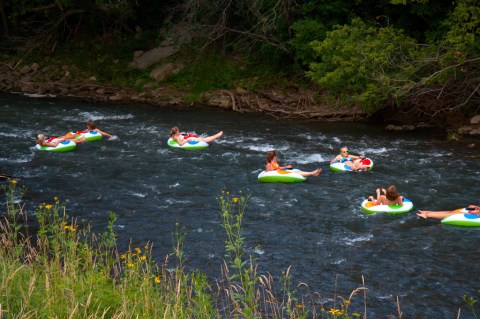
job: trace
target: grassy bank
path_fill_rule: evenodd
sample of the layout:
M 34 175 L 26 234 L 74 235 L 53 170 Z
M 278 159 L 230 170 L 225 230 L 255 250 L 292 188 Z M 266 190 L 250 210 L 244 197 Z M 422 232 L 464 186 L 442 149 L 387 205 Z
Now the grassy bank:
M 42 203 L 34 210 L 34 221 L 28 221 L 21 199 L 24 189 L 13 180 L 4 185 L 5 203 L 1 218 L 0 251 L 0 318 L 344 318 L 367 318 L 366 299 L 366 289 L 364 285 L 343 297 L 336 293 L 320 296 L 315 293 L 300 293 L 300 289 L 308 289 L 306 284 L 292 284 L 288 268 L 278 280 L 268 273 L 259 271 L 259 266 L 252 255 L 246 253 L 242 225 L 243 215 L 247 206 L 248 196 L 233 196 L 224 191 L 218 198 L 220 223 L 225 233 L 225 257 L 223 265 L 219 265 L 219 280 L 208 279 L 201 271 L 186 271 L 183 249 L 186 235 L 179 224 L 174 232 L 175 243 L 172 248 L 172 253 L 161 262 L 152 259 L 153 244 L 121 250 L 116 243 L 117 238 L 113 228 L 116 217 L 112 212 L 106 231 L 99 234 L 93 233 L 88 225 L 79 225 L 58 198 L 53 198 L 51 203 Z M 325 305 L 314 302 L 315 298 L 329 300 Z M 400 308 L 394 317 L 402 318 Z M 470 298 L 472 309 L 477 299 Z

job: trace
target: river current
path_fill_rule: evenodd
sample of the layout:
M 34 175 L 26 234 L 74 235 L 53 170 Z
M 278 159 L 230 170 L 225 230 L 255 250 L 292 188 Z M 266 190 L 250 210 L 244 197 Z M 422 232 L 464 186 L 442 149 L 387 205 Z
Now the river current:
M 248 251 L 255 256 L 260 272 L 270 272 L 277 278 L 290 266 L 294 284 L 307 283 L 311 292 L 320 292 L 317 302 L 328 301 L 334 291 L 347 298 L 351 291 L 362 285 L 362 275 L 367 289 L 367 317 L 386 318 L 397 313 L 397 296 L 405 318 L 457 318 L 458 307 L 462 307 L 461 318 L 474 318 L 461 301 L 462 295 L 479 296 L 480 282 L 479 254 L 480 228 L 467 228 L 443 225 L 439 221 L 418 219 L 416 209 L 448 210 L 480 203 L 479 190 L 480 170 L 479 145 L 468 147 L 473 141 L 447 142 L 444 133 L 430 130 L 403 133 L 387 132 L 381 126 L 346 123 L 316 123 L 301 121 L 282 121 L 263 116 L 210 109 L 107 105 L 65 100 L 34 99 L 15 96 L 0 96 L 0 171 L 19 177 L 20 184 L 28 189 L 24 197 L 29 215 L 41 202 L 52 202 L 55 195 L 66 203 L 69 214 L 91 224 L 94 232 L 104 232 L 110 210 L 119 215 L 115 228 L 124 250 L 131 241 L 134 247 L 153 241 L 155 257 L 161 262 L 172 250 L 172 235 L 177 223 L 186 229 L 185 249 L 187 269 L 198 269 L 212 277 L 218 276 L 224 255 L 225 234 L 220 224 L 219 208 L 216 200 L 223 190 L 235 194 L 251 195 L 244 217 L 244 235 Z M 56 135 L 85 128 L 88 119 L 93 119 L 100 129 L 115 135 L 117 139 L 80 144 L 74 152 L 54 153 L 35 150 L 33 146 L 38 133 Z M 416 210 L 406 214 L 394 216 L 385 214 L 367 215 L 360 210 L 360 202 L 379 187 L 386 187 L 394 183 L 401 194 L 413 201 Z M 305 183 L 285 184 L 265 184 L 257 182 L 257 175 L 264 169 L 266 151 L 276 149 L 279 163 L 307 170 L 321 168 L 325 171 L 318 177 L 309 177 Z M 202 152 L 167 148 L 168 131 L 174 126 L 200 134 L 211 135 L 223 129 L 225 135 Z M 327 165 L 342 145 L 347 145 L 353 154 L 364 154 L 375 162 L 375 170 L 359 173 L 332 173 Z M 353 298 L 352 309 L 362 313 L 363 295 Z

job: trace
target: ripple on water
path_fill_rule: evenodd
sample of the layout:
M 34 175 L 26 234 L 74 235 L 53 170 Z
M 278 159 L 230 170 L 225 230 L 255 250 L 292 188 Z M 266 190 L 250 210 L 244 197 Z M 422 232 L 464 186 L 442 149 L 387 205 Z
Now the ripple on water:
M 217 199 L 223 189 L 236 196 L 239 190 L 250 197 L 243 223 L 246 248 L 256 256 L 263 270 L 278 274 L 291 267 L 292 282 L 306 282 L 311 290 L 330 296 L 335 289 L 344 296 L 361 285 L 362 275 L 366 283 L 369 317 L 380 318 L 396 313 L 396 296 L 401 296 L 402 309 L 412 318 L 453 318 L 464 294 L 478 294 L 470 279 L 480 277 L 476 262 L 480 229 L 465 229 L 441 224 L 437 221 L 418 219 L 414 212 L 398 216 L 384 214 L 366 215 L 360 210 L 360 202 L 378 188 L 396 184 L 401 194 L 413 201 L 416 208 L 440 210 L 458 208 L 478 201 L 478 180 L 480 176 L 478 149 L 466 149 L 462 143 L 451 144 L 428 133 L 408 134 L 386 132 L 381 128 L 360 124 L 282 122 L 263 117 L 224 112 L 128 107 L 0 97 L 0 163 L 3 170 L 20 175 L 22 184 L 28 188 L 25 201 L 30 213 L 42 202 L 51 202 L 54 195 L 67 202 L 69 213 L 90 223 L 100 233 L 106 226 L 110 210 L 118 215 L 117 229 L 121 248 L 128 247 L 131 238 L 134 243 L 154 242 L 154 256 L 160 261 L 171 252 L 172 233 L 178 225 L 185 228 L 187 235 L 185 245 L 190 266 L 217 277 L 224 253 L 225 235 L 220 223 Z M 32 151 L 35 135 L 41 132 L 53 134 L 83 127 L 92 117 L 100 128 L 119 137 L 119 141 L 104 140 L 79 145 L 76 151 L 62 154 Z M 277 149 L 280 164 L 297 163 L 305 171 L 320 167 L 325 171 L 318 177 L 309 177 L 305 183 L 285 184 L 258 183 L 257 174 L 264 169 L 266 151 Z M 210 145 L 206 151 L 190 152 L 169 149 L 166 144 L 170 128 L 175 125 L 204 132 L 217 132 L 219 128 L 225 130 L 225 136 Z M 372 172 L 336 174 L 328 169 L 329 160 L 346 144 L 354 154 L 366 154 L 376 163 Z

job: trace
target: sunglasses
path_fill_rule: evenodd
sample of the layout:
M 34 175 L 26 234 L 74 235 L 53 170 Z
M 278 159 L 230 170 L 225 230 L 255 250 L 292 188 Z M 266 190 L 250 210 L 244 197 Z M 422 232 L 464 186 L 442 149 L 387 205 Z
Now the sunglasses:
M 342 153 L 349 153 L 349 151 L 347 149 L 346 151 L 342 151 Z

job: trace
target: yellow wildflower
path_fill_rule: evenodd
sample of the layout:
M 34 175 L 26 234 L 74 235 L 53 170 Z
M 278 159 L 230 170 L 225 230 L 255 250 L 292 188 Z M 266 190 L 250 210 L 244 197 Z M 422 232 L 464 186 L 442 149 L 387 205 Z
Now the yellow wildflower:
M 134 264 L 130 262 L 126 265 L 131 268 L 134 267 Z
M 345 300 L 344 303 L 345 305 L 349 305 L 350 304 L 350 300 Z
M 135 249 L 138 254 L 141 253 L 141 249 L 137 247 Z
M 50 210 L 53 206 L 51 204 L 47 204 L 46 206 L 45 204 L 45 208 L 48 210 Z
M 331 308 L 329 311 L 330 313 L 336 315 L 336 314 L 340 314 L 342 313 L 341 311 L 337 309 Z
M 235 197 L 232 199 L 233 203 L 234 203 L 238 202 L 239 198 Z
M 126 254 L 123 254 L 119 257 L 122 259 L 126 259 Z
M 142 255 L 144 256 L 140 256 L 140 260 L 143 261 L 147 260 L 146 259 L 146 256 Z
M 156 284 L 160 283 L 160 278 L 159 277 L 155 277 L 155 283 L 158 283 Z
M 15 180 L 11 180 L 11 182 L 13 185 L 17 184 L 17 181 Z

